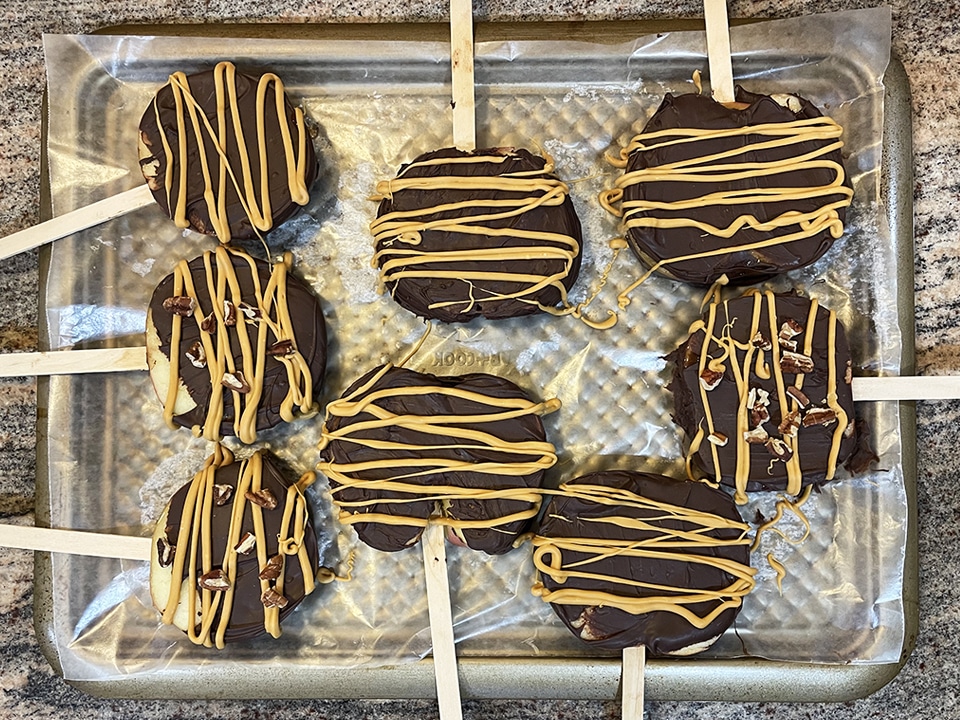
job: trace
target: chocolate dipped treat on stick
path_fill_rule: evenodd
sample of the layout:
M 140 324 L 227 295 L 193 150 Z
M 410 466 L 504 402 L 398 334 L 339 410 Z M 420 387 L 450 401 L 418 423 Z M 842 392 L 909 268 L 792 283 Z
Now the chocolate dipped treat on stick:
M 167 425 L 192 428 L 195 433 L 213 441 L 230 434 L 247 443 L 254 442 L 259 431 L 318 411 L 314 398 L 323 380 L 326 357 L 326 331 L 321 305 L 305 285 L 290 274 L 291 255 L 272 266 L 241 252 L 221 246 L 190 261 L 181 260 L 172 274 L 163 279 L 155 290 L 147 314 L 147 358 L 153 383 L 164 409 Z
M 155 203 L 180 227 L 216 236 L 224 243 L 241 238 L 262 237 L 309 201 L 309 189 L 318 173 L 316 156 L 302 110 L 291 105 L 279 76 L 269 73 L 256 77 L 239 73 L 231 62 L 221 62 L 212 70 L 189 75 L 174 73 L 148 106 L 140 122 L 140 164 L 146 184 L 0 239 L 0 260 Z
M 262 450 L 239 462 L 228 450 L 218 444 L 199 472 L 173 495 L 157 522 L 152 538 L 0 524 L 0 546 L 150 562 L 150 594 L 164 624 L 180 627 L 194 644 L 222 648 L 227 643 L 250 639 L 266 633 L 279 638 L 281 621 L 319 584 L 337 580 L 334 571 L 318 566 L 318 544 L 303 492 L 315 479 L 314 473 L 306 473 L 296 482 L 289 482 L 270 455 Z
M 674 394 L 675 408 L 674 419 L 684 430 L 690 442 L 687 459 L 688 476 L 735 487 L 735 501 L 745 503 L 747 491 L 775 489 L 798 495 L 803 487 L 833 479 L 838 468 L 856 451 L 857 445 L 850 353 L 843 327 L 834 312 L 803 296 L 752 290 L 742 297 L 722 301 L 718 289 L 703 309 L 701 318 L 692 325 L 689 337 L 669 357 L 675 367 L 669 388 Z
M 698 94 L 668 95 L 643 129 L 611 162 L 624 171 L 613 189 L 601 193 L 600 203 L 621 219 L 621 230 L 631 249 L 650 270 L 618 296 L 621 307 L 627 305 L 630 292 L 653 272 L 696 285 L 710 285 L 725 275 L 732 284 L 752 283 L 808 265 L 821 257 L 844 232 L 845 211 L 854 193 L 842 162 L 842 128 L 803 97 L 788 94 L 760 95 L 733 86 L 725 1 L 704 0 L 713 98 Z

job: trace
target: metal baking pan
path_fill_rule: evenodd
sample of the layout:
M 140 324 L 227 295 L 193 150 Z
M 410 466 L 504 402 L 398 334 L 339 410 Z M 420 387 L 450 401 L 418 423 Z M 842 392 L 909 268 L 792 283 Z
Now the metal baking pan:
M 91 529 L 138 532 L 135 520 L 104 528 L 101 518 L 115 516 L 103 510 L 115 502 L 108 490 L 120 482 L 114 475 L 118 453 L 126 465 L 147 464 L 163 454 L 163 442 L 139 448 L 140 455 L 125 457 L 132 445 L 128 416 L 108 412 L 134 398 L 133 414 L 152 412 L 147 401 L 140 405 L 145 378 L 121 377 L 102 380 L 92 376 L 87 380 L 41 379 L 39 386 L 37 524 L 59 524 L 66 517 L 86 516 Z M 647 696 L 661 700 L 788 701 L 840 701 L 868 695 L 894 677 L 914 646 L 917 627 L 917 581 L 915 423 L 913 403 L 899 405 L 900 463 L 906 494 L 906 527 L 902 584 L 903 638 L 899 660 L 869 664 L 815 663 L 736 658 L 700 657 L 681 661 L 650 660 L 645 674 Z M 197 665 L 172 664 L 159 671 L 98 679 L 67 677 L 73 685 L 95 695 L 130 698 L 271 698 L 419 698 L 435 696 L 432 660 L 359 668 L 264 660 L 265 672 L 239 670 L 219 665 L 214 657 Z M 461 685 L 466 698 L 559 698 L 614 699 L 619 692 L 620 662 L 616 656 L 592 657 L 583 653 L 501 657 L 494 634 L 476 649 L 467 648 L 460 658 Z M 893 59 L 884 77 L 883 175 L 881 179 L 884 211 L 891 230 L 889 252 L 897 267 L 900 373 L 914 372 L 913 321 L 912 158 L 909 84 L 901 64 Z M 448 31 L 445 25 L 317 26 L 308 25 L 124 26 L 103 32 L 121 36 L 246 37 L 253 49 L 258 38 L 358 41 L 372 39 L 394 42 L 402 56 L 403 41 L 444 40 Z M 477 42 L 553 38 L 610 44 L 645 35 L 701 27 L 696 21 L 600 23 L 477 24 Z M 60 259 L 47 248 L 41 256 L 41 338 L 49 339 L 50 324 L 68 296 L 81 305 L 91 299 L 125 308 L 135 295 L 117 279 L 116 261 L 108 254 L 75 277 L 70 288 L 49 286 Z M 43 649 L 52 666 L 65 675 L 59 648 L 70 642 L 55 608 L 74 588 L 48 554 L 37 553 L 35 564 L 35 626 Z M 84 468 L 77 478 L 103 483 L 101 492 L 70 492 L 66 479 L 77 468 Z M 111 580 L 100 567 L 77 562 L 71 569 Z M 533 94 L 545 91 L 510 78 L 511 88 Z M 129 518 L 138 518 L 136 500 L 125 494 Z M 75 252 L 88 253 L 90 241 L 81 238 Z M 340 390 L 346 372 L 333 383 L 327 394 Z M 434 365 L 448 365 L 443 353 L 434 353 Z M 49 213 L 50 189 L 45 183 L 46 205 Z M 90 433 L 103 441 L 90 444 Z M 64 406 L 73 409 L 64 419 Z M 91 342 L 110 344 L 110 338 Z M 484 121 L 481 95 L 479 114 Z

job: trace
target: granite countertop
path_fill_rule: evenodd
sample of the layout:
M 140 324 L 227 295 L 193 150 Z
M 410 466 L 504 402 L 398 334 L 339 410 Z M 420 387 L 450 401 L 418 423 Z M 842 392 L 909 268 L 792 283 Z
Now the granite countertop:
M 0 237 L 38 222 L 40 175 L 41 95 L 45 84 L 41 33 L 82 33 L 119 23 L 445 21 L 447 4 L 324 0 L 239 0 L 229 3 L 212 0 L 142 0 L 134 5 L 96 0 L 10 0 L 0 14 L 0 196 Z M 868 699 L 829 705 L 647 703 L 650 718 L 849 718 L 882 717 L 943 718 L 959 717 L 960 654 L 955 638 L 960 636 L 960 565 L 956 553 L 960 507 L 953 492 L 952 474 L 960 464 L 960 444 L 956 440 L 960 402 L 918 402 L 920 625 L 916 649 L 897 678 Z M 913 93 L 914 131 L 917 368 L 920 374 L 960 373 L 960 283 L 954 268 L 958 252 L 960 149 L 959 81 L 954 71 L 960 51 L 960 17 L 941 2 L 893 0 L 893 48 L 907 70 Z M 0 638 L 0 718 L 161 718 L 168 717 L 243 718 L 358 717 L 405 718 L 436 716 L 435 701 L 277 701 L 245 702 L 111 701 L 87 697 L 56 676 L 41 655 L 33 628 L 33 560 L 30 552 L 0 549 Z M 33 525 L 35 450 L 36 383 L 32 378 L 0 382 L 0 521 Z M 701 16 L 701 4 L 692 0 L 655 0 L 630 5 L 619 0 L 558 0 L 547 3 L 491 1 L 475 3 L 477 20 L 633 19 Z M 33 251 L 0 263 L 0 352 L 31 350 L 37 348 L 37 254 Z M 467 701 L 465 717 L 494 719 L 619 717 L 620 707 L 612 701 Z M 791 16 L 867 6 L 853 0 L 731 0 L 731 17 Z

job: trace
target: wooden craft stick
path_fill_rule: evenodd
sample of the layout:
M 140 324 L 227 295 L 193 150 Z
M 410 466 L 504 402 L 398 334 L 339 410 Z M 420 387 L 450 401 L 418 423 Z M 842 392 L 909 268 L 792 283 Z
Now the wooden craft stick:
M 453 131 L 454 145 L 461 150 L 473 150 L 476 146 L 474 64 L 472 0 L 451 0 L 450 7 L 451 53 L 453 120 Z
M 437 524 L 429 524 L 421 539 L 424 562 L 436 684 L 441 720 L 462 720 L 462 711 L 454 634 L 445 551 L 445 528 Z
M 726 0 L 704 0 L 704 8 L 710 79 L 713 98 L 719 103 L 731 103 L 735 101 Z
M 46 528 L 5 524 L 0 524 L 0 547 L 5 547 L 88 556 L 147 561 L 151 559 L 151 538 Z
M 102 223 L 154 203 L 154 198 L 148 186 L 144 184 L 137 187 L 56 217 L 50 220 L 12 234 L 0 240 L 0 259 L 4 259 Z
M 141 346 L 124 348 L 52 351 L 48 352 L 16 353 L 0 354 L 0 377 L 12 377 L 135 371 L 147 371 L 146 348 Z
M 622 654 L 621 688 L 622 700 L 622 720 L 643 720 L 644 694 L 645 646 L 625 648 Z

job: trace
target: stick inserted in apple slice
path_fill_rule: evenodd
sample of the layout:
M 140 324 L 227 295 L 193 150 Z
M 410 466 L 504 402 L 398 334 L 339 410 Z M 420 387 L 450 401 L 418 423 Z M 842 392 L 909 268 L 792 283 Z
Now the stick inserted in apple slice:
M 180 227 L 219 237 L 220 242 L 264 236 L 309 201 L 309 189 L 318 174 L 317 158 L 301 109 L 292 107 L 279 76 L 269 73 L 254 77 L 237 72 L 233 63 L 221 62 L 212 70 L 189 75 L 174 73 L 146 109 L 140 123 L 139 162 L 146 184 L 102 200 L 0 239 L 0 260 L 156 203 Z

